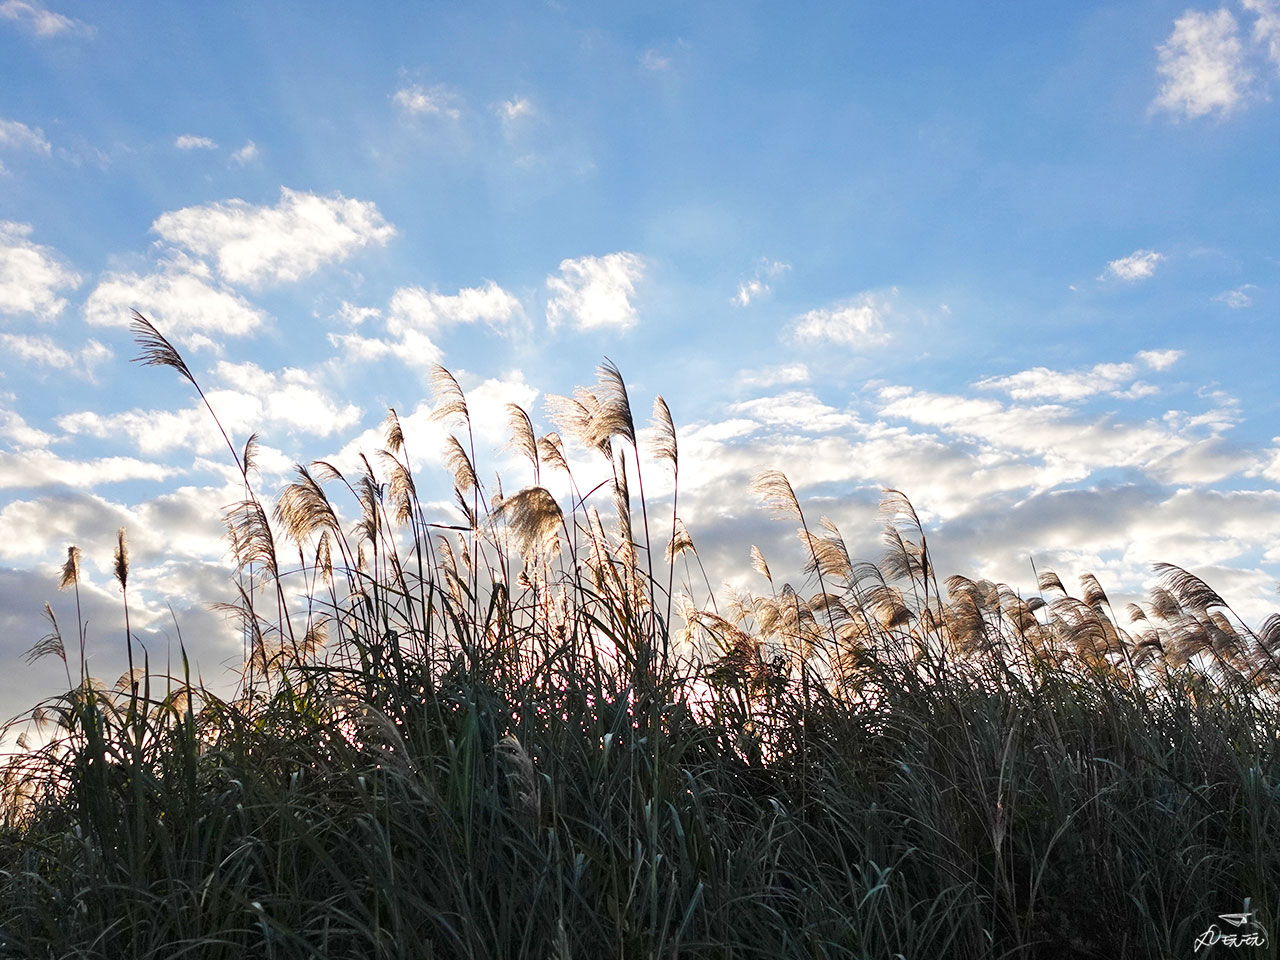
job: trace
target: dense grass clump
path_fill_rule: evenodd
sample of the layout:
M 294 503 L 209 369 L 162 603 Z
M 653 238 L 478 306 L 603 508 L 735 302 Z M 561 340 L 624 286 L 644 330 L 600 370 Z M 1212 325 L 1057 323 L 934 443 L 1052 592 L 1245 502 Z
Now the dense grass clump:
M 8 761 L 0 833 L 0 956 L 157 958 L 1166 957 L 1189 955 L 1220 913 L 1254 911 L 1246 930 L 1269 931 L 1280 916 L 1280 752 L 1276 705 L 1280 620 L 1251 632 L 1206 585 L 1179 568 L 1165 568 L 1165 586 L 1123 628 L 1092 577 L 1076 599 L 1048 572 L 1030 601 L 995 583 L 935 577 L 923 530 L 903 495 L 886 495 L 889 552 L 880 563 L 854 562 L 828 520 L 812 526 L 782 474 L 763 474 L 757 492 L 798 524 L 809 559 L 805 589 L 775 583 L 763 556 L 752 552 L 767 593 L 694 601 L 678 590 L 675 571 L 697 552 L 672 503 L 659 517 L 644 500 L 638 438 L 623 378 L 607 363 L 596 387 L 553 402 L 556 424 L 607 468 L 603 486 L 579 489 L 559 435 L 536 436 L 526 411 L 510 408 L 513 446 L 529 458 L 534 484 L 505 498 L 478 481 L 465 396 L 445 370 L 437 371 L 438 414 L 460 427 L 447 452 L 462 521 L 445 525 L 425 517 L 394 411 L 378 463 L 350 479 L 325 462 L 305 467 L 269 508 L 251 486 L 253 441 L 233 453 L 246 495 L 228 515 L 248 653 L 238 690 L 227 698 L 141 663 L 112 688 L 68 667 L 68 693 L 37 708 L 49 731 L 40 746 Z M 167 340 L 139 317 L 143 357 L 197 381 Z M 656 460 L 678 472 L 677 434 L 659 397 L 652 432 Z M 69 659 L 57 626 L 34 652 Z M 331 490 L 341 490 L 356 520 L 342 523 Z M 116 574 L 127 587 L 128 557 L 122 534 Z M 71 555 L 63 580 L 75 586 L 79 557 Z M 612 496 L 608 525 L 593 503 Z M 1277 956 L 1273 942 L 1241 955 Z

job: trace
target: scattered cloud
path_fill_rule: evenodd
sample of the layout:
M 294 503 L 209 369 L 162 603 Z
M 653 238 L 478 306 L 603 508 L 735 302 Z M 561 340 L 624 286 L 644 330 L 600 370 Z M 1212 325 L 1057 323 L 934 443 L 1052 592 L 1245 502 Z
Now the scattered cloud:
M 0 149 L 30 150 L 47 155 L 51 153 L 51 146 L 41 129 L 30 127 L 21 122 L 0 117 Z
M 1225 7 L 1213 12 L 1189 10 L 1176 20 L 1171 36 L 1157 48 L 1159 60 L 1157 72 L 1162 82 L 1152 107 L 1182 118 L 1193 119 L 1215 113 L 1225 115 L 1241 105 L 1248 93 L 1252 80 L 1252 73 L 1246 63 L 1235 16 Z
M 166 335 L 181 344 L 193 347 L 217 348 L 214 338 L 248 336 L 261 328 L 266 318 L 263 312 L 236 293 L 213 280 L 210 269 L 201 261 L 180 254 L 161 262 L 153 273 L 112 272 L 104 274 L 84 305 L 84 320 L 93 325 L 123 327 L 131 322 L 130 311 L 137 309 L 163 329 Z
M 294 367 L 270 372 L 252 363 L 219 362 L 211 373 L 216 386 L 204 391 L 224 428 L 233 436 L 246 436 L 256 430 L 267 436 L 277 431 L 326 437 L 349 429 L 359 422 L 362 410 L 354 404 L 341 404 L 328 395 L 314 373 Z M 102 438 L 127 437 L 142 454 L 151 455 L 177 448 L 190 448 L 207 455 L 224 450 L 224 440 L 203 404 L 198 401 L 181 410 L 134 410 L 106 415 L 90 411 L 77 412 L 58 417 L 57 425 L 70 434 Z
M 1115 278 L 1127 282 L 1134 282 L 1152 277 L 1158 263 L 1165 259 L 1164 255 L 1152 250 L 1140 249 L 1127 256 L 1108 262 L 1106 269 L 1099 279 Z
M 45 448 L 56 439 L 51 434 L 29 425 L 22 416 L 15 411 L 0 410 L 0 437 L 8 440 L 19 448 Z
M 558 274 L 547 275 L 546 285 L 551 294 L 546 307 L 547 323 L 553 330 L 566 322 L 577 330 L 611 327 L 623 330 L 633 327 L 637 321 L 636 309 L 632 301 L 637 283 L 643 278 L 646 266 L 641 256 L 628 252 L 617 252 L 598 257 L 589 256 L 561 261 Z
M 507 331 L 524 316 L 523 306 L 516 297 L 491 280 L 481 287 L 459 289 L 457 294 L 443 294 L 418 287 L 399 288 L 393 293 L 386 311 L 385 337 L 367 336 L 355 330 L 367 321 L 383 315 L 377 308 L 362 308 L 344 303 L 336 317 L 352 330 L 346 333 L 329 332 L 329 342 L 342 350 L 344 359 L 369 362 L 391 357 L 416 366 L 428 366 L 443 359 L 443 352 L 434 339 L 451 326 L 482 323 L 492 331 Z
M 644 69 L 655 72 L 662 72 L 670 69 L 672 62 L 671 57 L 660 52 L 655 48 L 648 48 L 639 56 L 639 63 Z
M 10 20 L 40 37 L 50 37 L 66 33 L 90 34 L 93 28 L 83 22 L 49 10 L 26 0 L 3 0 L 0 4 L 0 19 Z
M 737 383 L 746 387 L 766 388 L 773 386 L 809 382 L 811 372 L 803 362 L 770 366 L 753 371 L 741 371 L 736 378 Z
M 63 371 L 92 380 L 97 366 L 113 357 L 114 353 L 110 348 L 96 340 L 88 339 L 79 350 L 74 351 L 66 349 L 47 336 L 0 334 L 0 349 L 6 355 L 26 364 Z
M 1182 356 L 1181 351 L 1167 350 L 1163 351 L 1144 351 L 1136 355 L 1136 362 L 1116 363 L 1100 363 L 1087 370 L 1057 371 L 1040 366 L 1008 376 L 986 378 L 974 384 L 977 389 L 1002 391 L 1017 400 L 1046 399 L 1067 402 L 1081 400 L 1102 394 L 1131 398 L 1148 395 L 1156 389 L 1135 379 L 1143 366 L 1158 371 L 1165 370 Z
M 531 101 L 524 97 L 517 97 L 499 104 L 499 113 L 504 121 L 514 121 L 532 114 L 534 109 Z
M 341 262 L 366 245 L 385 245 L 396 233 L 373 203 L 347 198 L 338 193 L 327 197 L 282 187 L 280 201 L 274 206 L 258 206 L 236 199 L 164 213 L 151 226 L 165 241 L 216 261 L 220 273 L 228 282 L 258 288 L 268 284 L 294 282 L 331 263 Z
M 1276 66 L 1280 67 L 1280 7 L 1275 0 L 1241 0 L 1243 8 L 1256 16 L 1252 34 L 1254 42 L 1265 47 L 1269 58 Z
M 745 307 L 755 300 L 772 293 L 771 283 L 791 269 L 790 264 L 761 257 L 758 262 L 751 277 L 743 280 L 739 285 L 738 289 L 731 302 L 740 307 Z
M 729 409 L 734 415 L 748 417 L 760 423 L 773 426 L 790 426 L 803 424 L 806 430 L 815 433 L 824 433 L 840 430 L 856 430 L 863 426 L 860 420 L 855 414 L 839 410 L 819 400 L 811 390 L 794 390 L 772 396 L 738 402 L 730 405 Z
M 240 148 L 231 154 L 231 161 L 240 166 L 246 166 L 259 158 L 260 154 L 260 150 L 253 140 L 249 140 Z
M 502 102 L 495 108 L 497 114 L 500 119 L 504 138 L 508 141 L 513 141 L 534 116 L 536 111 L 532 101 L 526 97 L 516 97 Z
M 64 264 L 54 250 L 30 241 L 32 227 L 28 224 L 0 220 L 0 314 L 13 316 L 32 315 L 45 322 L 57 317 L 65 307 L 67 301 L 58 295 L 58 291 L 77 288 L 81 281 L 81 277 Z
M 391 99 L 408 114 L 416 116 L 440 116 L 455 120 L 461 117 L 460 98 L 457 93 L 441 83 L 428 87 L 416 84 L 410 84 L 397 90 Z
M 177 137 L 174 142 L 174 146 L 179 150 L 216 149 L 218 145 L 215 141 L 208 137 L 191 134 L 184 134 Z
M 1220 293 L 1212 298 L 1214 302 L 1219 302 L 1233 309 L 1241 309 L 1249 307 L 1252 303 L 1252 299 L 1248 292 L 1256 287 L 1252 284 L 1245 284 L 1240 287 Z
M 504 327 L 520 316 L 522 311 L 520 303 L 513 295 L 491 280 L 481 287 L 460 289 L 457 294 L 448 295 L 415 287 L 398 288 L 392 296 L 388 308 L 388 328 L 394 335 L 410 328 L 417 328 L 427 332 L 435 332 L 448 325 L 482 322 L 495 329 Z
M 809 344 L 826 342 L 854 347 L 862 347 L 882 344 L 890 340 L 890 335 L 884 328 L 884 319 L 892 313 L 892 299 L 898 294 L 895 288 L 885 293 L 866 291 L 846 301 L 827 307 L 812 310 L 793 319 L 789 326 L 789 336 L 794 342 Z

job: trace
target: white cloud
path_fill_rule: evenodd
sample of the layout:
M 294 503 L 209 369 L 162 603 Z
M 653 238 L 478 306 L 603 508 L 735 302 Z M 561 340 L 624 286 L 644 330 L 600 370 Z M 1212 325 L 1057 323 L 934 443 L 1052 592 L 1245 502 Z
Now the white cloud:
M 260 151 L 254 141 L 249 140 L 240 148 L 231 154 L 231 161 L 240 166 L 245 166 L 259 158 Z
M 1176 20 L 1171 36 L 1158 47 L 1159 62 L 1157 71 L 1163 82 L 1152 107 L 1186 118 L 1198 118 L 1214 112 L 1225 115 L 1242 103 L 1252 81 L 1252 75 L 1245 62 L 1236 19 L 1225 7 L 1211 13 L 1189 10 Z
M 1280 67 L 1280 8 L 1274 0 L 1241 0 L 1243 8 L 1256 16 L 1252 33 L 1255 43 L 1266 45 L 1269 58 Z
M 1100 279 L 1111 277 L 1128 282 L 1135 282 L 1152 276 L 1158 263 L 1165 258 L 1163 254 L 1150 250 L 1140 249 L 1127 256 L 1108 262 L 1107 267 Z
M 331 263 L 343 261 L 368 244 L 385 245 L 395 234 L 395 228 L 386 222 L 374 203 L 350 199 L 338 194 L 327 197 L 282 188 L 280 201 L 274 206 L 258 206 L 236 199 L 164 213 L 151 226 L 164 240 L 200 255 L 214 258 L 223 277 L 229 282 L 258 288 L 267 284 L 294 282 Z
M 26 0 L 3 0 L 0 4 L 0 18 L 11 20 L 39 36 L 48 37 L 64 33 L 78 33 L 87 34 L 92 32 L 92 28 L 82 22 L 58 13 L 47 10 Z
M 209 149 L 216 149 L 218 145 L 215 141 L 208 137 L 191 134 L 184 134 L 179 136 L 175 139 L 174 146 L 180 150 Z
M 1241 309 L 1249 307 L 1253 302 L 1247 290 L 1254 289 L 1254 284 L 1246 284 L 1240 287 L 1223 292 L 1213 297 L 1213 301 L 1222 303 L 1231 309 Z
M 612 327 L 624 330 L 631 328 L 637 321 L 636 311 L 631 299 L 634 295 L 636 284 L 644 277 L 645 261 L 634 253 L 618 252 L 599 257 L 589 256 L 561 261 L 558 275 L 547 275 L 546 284 L 551 295 L 546 308 L 547 324 L 553 329 L 566 322 L 578 330 Z
M 51 153 L 51 146 L 40 128 L 32 128 L 21 122 L 0 117 L 0 148 L 32 150 L 47 155 Z
M 1157 371 L 1165 370 L 1181 357 L 1181 350 L 1141 351 L 1136 357 L 1137 363 L 1100 363 L 1087 370 L 1057 371 L 1040 366 L 1008 376 L 986 378 L 974 384 L 978 389 L 1003 391 L 1017 400 L 1044 399 L 1063 401 L 1081 400 L 1104 393 L 1131 399 L 1152 394 L 1157 389 L 1135 380 L 1140 364 Z
M 868 291 L 830 307 L 814 309 L 793 319 L 789 327 L 789 338 L 800 343 L 831 343 L 859 347 L 882 344 L 890 340 L 890 335 L 884 328 L 884 320 L 892 311 L 891 298 L 898 293 L 894 288 L 886 295 Z
M 252 363 L 235 364 L 223 361 L 214 368 L 214 377 L 219 386 L 204 391 L 220 422 L 232 437 L 244 437 L 255 431 L 269 437 L 275 430 L 294 435 L 330 436 L 358 424 L 362 410 L 353 404 L 339 404 L 325 392 L 314 373 L 292 367 L 271 373 Z M 201 401 L 179 410 L 135 410 L 103 415 L 89 410 L 65 415 L 56 421 L 66 433 L 104 438 L 128 437 L 141 452 L 150 455 L 177 448 L 193 448 L 197 453 L 216 454 L 225 449 L 225 442 Z
M 500 115 L 504 121 L 514 121 L 532 114 L 533 110 L 533 103 L 526 97 L 517 97 L 500 104 L 499 109 Z
M 749 417 L 762 424 L 787 427 L 802 427 L 807 431 L 822 433 L 838 430 L 857 430 L 863 425 L 856 415 L 839 410 L 824 403 L 809 390 L 793 390 L 778 395 L 734 403 L 728 408 L 733 414 Z
M 428 88 L 417 84 L 410 84 L 397 90 L 393 97 L 394 102 L 409 114 L 418 116 L 435 115 L 457 120 L 461 115 L 458 95 L 442 84 L 437 84 Z
M 428 333 L 437 331 L 448 325 L 483 322 L 492 328 L 502 328 L 521 315 L 520 302 L 510 293 L 492 281 L 488 281 L 483 287 L 460 289 L 457 294 L 447 295 L 417 287 L 398 288 L 393 294 L 388 307 L 388 331 L 398 336 L 409 329 L 418 329 Z
M 69 372 L 92 379 L 95 367 L 115 355 L 110 348 L 96 340 L 88 339 L 79 350 L 74 352 L 59 345 L 50 337 L 29 335 L 0 334 L 0 349 L 7 355 L 25 363 Z
M 53 435 L 29 425 L 20 414 L 15 411 L 0 410 L 0 437 L 7 439 L 20 448 L 44 448 L 54 441 Z
M 67 302 L 56 294 L 59 290 L 76 288 L 81 282 L 80 276 L 63 264 L 51 248 L 33 243 L 28 238 L 33 230 L 30 225 L 0 219 L 0 314 L 17 315 L 32 315 L 41 320 L 51 320 L 59 315 Z
M 1145 350 L 1137 353 L 1136 358 L 1142 363 L 1153 370 L 1160 371 L 1168 369 L 1181 359 L 1183 355 L 1183 351 L 1171 349 L 1163 350 Z
M 753 301 L 772 292 L 770 281 L 775 280 L 790 269 L 790 265 L 779 261 L 774 261 L 762 257 L 757 263 L 753 275 L 740 283 L 737 292 L 731 300 L 737 306 L 746 307 Z
M 121 272 L 104 274 L 84 305 L 84 320 L 93 325 L 123 327 L 131 322 L 131 311 L 136 309 L 153 321 L 172 340 L 191 347 L 217 347 L 213 336 L 247 336 L 257 331 L 265 321 L 265 314 L 236 293 L 213 280 L 209 268 L 201 261 L 179 255 L 161 262 L 157 270 L 148 274 Z
M 810 378 L 810 371 L 804 363 L 793 363 L 772 366 L 753 371 L 745 370 L 739 372 L 735 382 L 746 387 L 767 387 L 797 383 L 807 383 Z
M 484 323 L 491 331 L 506 332 L 525 315 L 518 299 L 493 281 L 487 281 L 482 287 L 460 289 L 457 294 L 443 294 L 418 287 L 403 287 L 394 291 L 387 309 L 385 323 L 386 337 L 366 336 L 355 329 L 382 312 L 374 308 L 359 308 L 345 302 L 336 317 L 352 328 L 350 333 L 328 333 L 329 342 L 342 351 L 345 360 L 372 362 L 391 356 L 411 365 L 424 367 L 442 361 L 444 353 L 434 340 L 446 328 L 458 325 Z
M 34 488 L 61 485 L 81 490 L 87 490 L 101 484 L 137 480 L 163 480 L 178 472 L 173 468 L 128 457 L 115 456 L 88 460 L 65 459 L 47 450 L 28 450 L 20 453 L 0 452 L 0 489 Z

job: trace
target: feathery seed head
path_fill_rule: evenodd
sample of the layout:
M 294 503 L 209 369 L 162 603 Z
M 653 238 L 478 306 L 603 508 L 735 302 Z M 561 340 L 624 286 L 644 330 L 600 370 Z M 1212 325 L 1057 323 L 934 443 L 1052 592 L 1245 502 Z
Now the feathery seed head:
M 67 553 L 67 559 L 63 566 L 58 589 L 66 589 L 77 584 L 80 578 L 80 572 L 81 550 L 76 546 L 69 546 Z
M 119 527 L 118 532 L 116 549 L 114 555 L 114 573 L 123 591 L 127 585 L 129 561 L 125 527 Z

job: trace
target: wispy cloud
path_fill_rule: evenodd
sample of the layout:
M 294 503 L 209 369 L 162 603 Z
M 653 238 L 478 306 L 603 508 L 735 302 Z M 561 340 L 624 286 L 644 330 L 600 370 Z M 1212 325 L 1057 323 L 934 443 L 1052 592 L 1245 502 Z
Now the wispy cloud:
M 1154 389 L 1135 379 L 1143 368 L 1158 371 L 1166 370 L 1182 356 L 1181 350 L 1142 351 L 1135 356 L 1135 362 L 1099 363 L 1086 370 L 1058 371 L 1040 366 L 1007 376 L 986 378 L 974 384 L 978 389 L 1002 391 L 1017 400 L 1044 399 L 1060 401 L 1078 401 L 1102 394 L 1132 397 L 1144 395 Z
M 639 56 L 639 63 L 644 69 L 655 72 L 661 72 L 669 70 L 672 64 L 671 57 L 662 53 L 655 48 L 648 48 Z
M 1252 82 L 1252 72 L 1247 66 L 1236 19 L 1225 7 L 1211 13 L 1189 10 L 1175 21 L 1172 34 L 1158 49 L 1159 62 L 1157 72 L 1162 82 L 1152 106 L 1183 118 L 1195 118 L 1214 113 L 1227 114 L 1242 104 Z
M 804 344 L 831 343 L 854 347 L 862 347 L 883 344 L 891 338 L 885 327 L 885 320 L 892 311 L 892 298 L 897 296 L 897 290 L 893 289 L 885 293 L 866 291 L 848 300 L 826 307 L 811 310 L 793 319 L 788 328 L 789 339 Z
M 165 241 L 216 261 L 220 273 L 229 282 L 257 288 L 272 283 L 295 282 L 329 264 L 343 261 L 367 245 L 385 245 L 395 234 L 395 228 L 386 221 L 374 203 L 347 198 L 339 194 L 326 197 L 282 188 L 280 201 L 274 206 L 256 206 L 239 199 L 181 209 L 161 215 L 151 226 Z
M 1212 298 L 1216 302 L 1222 303 L 1231 309 L 1243 309 L 1249 307 L 1252 303 L 1252 299 L 1248 291 L 1256 288 L 1254 284 L 1245 284 L 1237 288 L 1220 293 Z
M 762 257 L 758 260 L 751 277 L 744 279 L 739 285 L 737 291 L 731 300 L 736 306 L 745 307 L 755 300 L 772 293 L 772 283 L 791 269 L 790 264 Z
M 752 371 L 748 370 L 741 371 L 735 379 L 738 384 L 747 387 L 765 387 L 808 382 L 810 378 L 809 368 L 803 363 L 792 363 L 771 366 Z
M 259 158 L 260 154 L 260 150 L 253 140 L 249 140 L 240 148 L 231 154 L 231 161 L 240 166 L 246 166 Z
M 514 140 L 533 117 L 536 111 L 533 103 L 528 97 L 516 97 L 499 103 L 495 109 L 501 122 L 503 135 L 509 141 Z
M 81 282 L 80 276 L 64 264 L 56 252 L 51 248 L 37 244 L 28 239 L 33 230 L 29 224 L 0 220 L 0 313 L 13 316 L 30 315 L 45 321 L 55 319 L 65 307 L 67 301 L 58 295 L 59 291 L 76 288 Z
M 1158 263 L 1165 259 L 1164 255 L 1152 250 L 1140 249 L 1127 256 L 1110 261 L 1099 279 L 1113 278 L 1128 282 L 1134 282 L 1152 277 Z
M 635 325 L 638 316 L 632 300 L 637 284 L 644 276 L 645 260 L 631 252 L 617 252 L 598 257 L 588 256 L 576 259 L 564 259 L 559 266 L 559 274 L 547 275 L 546 285 L 551 295 L 546 308 L 547 324 L 553 329 L 566 323 L 579 330 L 610 327 L 626 330 Z
M 0 117 L 0 148 L 30 150 L 47 155 L 51 153 L 51 146 L 41 129 L 30 127 L 21 122 Z
M 38 36 L 50 37 L 66 33 L 88 35 L 93 29 L 86 23 L 46 9 L 26 0 L 3 0 L 0 4 L 0 18 L 12 21 Z
M 418 116 L 440 116 L 455 120 L 461 117 L 460 96 L 442 83 L 427 87 L 417 84 L 411 84 L 400 88 L 393 95 L 392 100 L 408 114 Z
M 1276 66 L 1280 67 L 1280 5 L 1274 0 L 1241 0 L 1243 8 L 1256 17 L 1252 32 L 1254 43 L 1265 46 L 1268 57 Z
M 69 350 L 55 342 L 51 337 L 20 334 L 0 334 L 0 350 L 26 364 L 64 371 L 92 380 L 97 366 L 113 357 L 114 353 L 110 348 L 96 340 L 89 339 L 76 351 Z
M 191 134 L 178 135 L 174 142 L 174 146 L 180 150 L 212 149 L 216 149 L 218 145 L 215 141 L 208 137 Z

